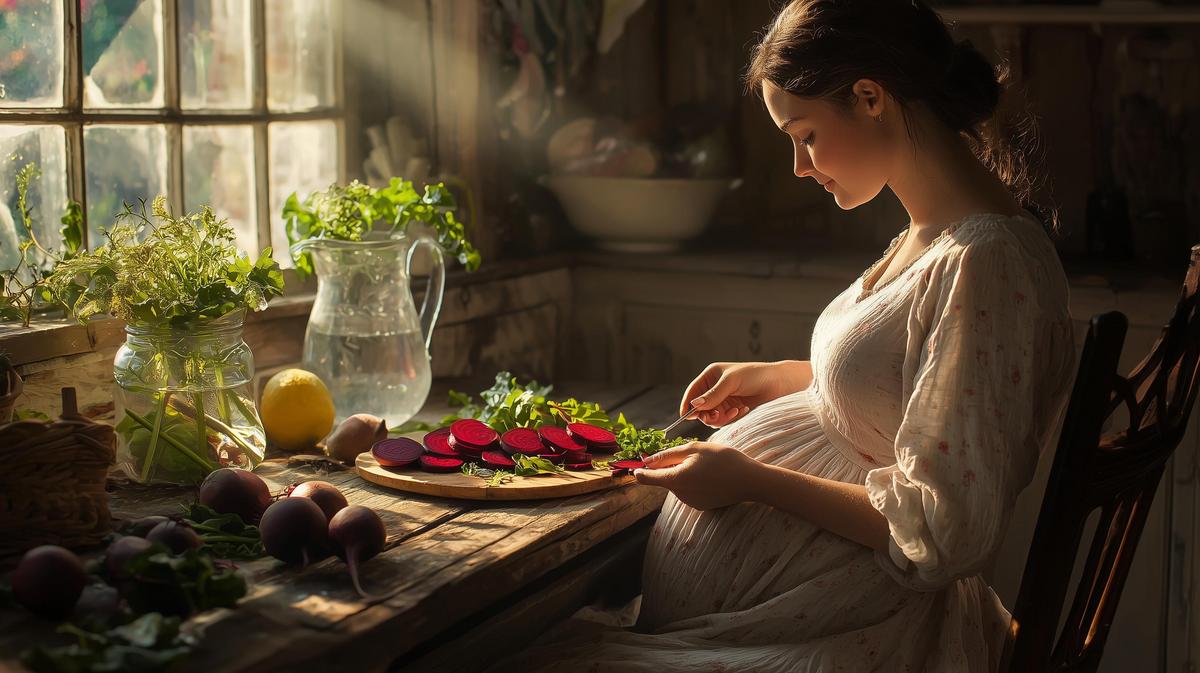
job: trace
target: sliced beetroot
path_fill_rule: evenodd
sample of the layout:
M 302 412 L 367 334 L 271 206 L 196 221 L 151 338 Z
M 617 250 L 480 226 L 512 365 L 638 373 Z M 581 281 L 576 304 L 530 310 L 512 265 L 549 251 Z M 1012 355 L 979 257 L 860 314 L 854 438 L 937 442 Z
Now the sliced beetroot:
M 589 446 L 604 445 L 612 445 L 616 443 L 615 435 L 611 432 L 601 427 L 586 423 L 571 423 L 567 425 L 567 433 L 573 438 Z
M 589 445 L 589 450 L 595 453 L 616 453 L 620 448 L 616 442 L 612 444 L 593 444 Z
M 568 462 L 564 464 L 565 469 L 575 471 L 584 471 L 593 469 L 593 464 L 590 461 L 586 462 L 580 462 L 576 463 Z
M 481 421 L 473 419 L 462 419 L 453 423 L 450 427 L 452 437 L 458 442 L 465 445 L 479 447 L 487 447 L 500 438 L 494 429 Z
M 643 460 L 629 459 L 627 460 L 613 461 L 609 463 L 609 467 L 614 470 L 631 470 L 643 468 L 645 467 Z
M 517 453 L 528 455 L 537 455 L 545 450 L 539 432 L 530 428 L 513 428 L 504 433 L 501 439 L 502 448 L 510 454 Z
M 538 431 L 542 439 L 548 446 L 559 452 L 582 452 L 586 450 L 586 446 L 573 439 L 564 429 L 549 425 L 540 427 Z
M 486 451 L 482 453 L 482 462 L 488 467 L 496 469 L 510 469 L 515 466 L 515 462 L 505 453 L 501 451 Z
M 588 452 L 567 452 L 563 454 L 563 460 L 564 464 L 575 464 L 590 463 L 593 458 L 592 454 Z
M 458 452 L 448 443 L 451 437 L 449 427 L 427 433 L 424 437 L 423 441 L 426 451 L 432 454 L 445 457 L 458 457 Z
M 555 465 L 559 465 L 563 464 L 566 455 L 562 453 L 541 453 L 538 457 L 545 459 Z
M 448 445 L 460 458 L 468 456 L 478 457 L 484 451 L 500 448 L 496 445 L 490 445 L 480 446 L 464 442 L 451 435 L 448 441 Z
M 419 458 L 419 462 L 421 469 L 429 472 L 442 473 L 454 472 L 459 470 L 463 464 L 462 460 L 457 458 L 445 457 L 426 454 Z
M 403 437 L 382 439 L 372 446 L 371 453 L 383 467 L 405 467 L 417 461 L 425 453 L 425 448 L 415 440 Z

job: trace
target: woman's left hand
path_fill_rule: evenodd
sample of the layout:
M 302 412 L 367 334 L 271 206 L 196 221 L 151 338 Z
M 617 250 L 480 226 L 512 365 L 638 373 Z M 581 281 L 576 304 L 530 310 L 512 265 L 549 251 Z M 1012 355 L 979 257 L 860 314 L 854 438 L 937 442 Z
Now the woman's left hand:
M 662 451 L 644 458 L 646 467 L 634 471 L 639 483 L 665 487 L 685 504 L 699 510 L 715 509 L 753 499 L 749 495 L 753 488 L 755 471 L 763 467 L 761 463 L 730 447 L 706 442 L 691 442 Z

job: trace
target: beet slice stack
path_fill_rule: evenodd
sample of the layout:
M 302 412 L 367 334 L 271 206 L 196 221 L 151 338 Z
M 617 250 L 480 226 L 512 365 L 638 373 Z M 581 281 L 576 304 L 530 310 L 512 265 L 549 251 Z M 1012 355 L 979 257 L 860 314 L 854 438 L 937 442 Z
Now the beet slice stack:
M 563 429 L 550 425 L 544 425 L 537 430 L 545 447 L 554 453 L 581 454 L 587 451 L 587 447 L 574 439 Z
M 409 438 L 399 437 L 397 438 L 386 438 L 375 443 L 370 451 L 380 465 L 394 468 L 405 467 L 415 462 L 425 453 L 425 448 L 419 443 Z
M 446 427 L 428 433 L 424 436 L 423 441 L 426 452 L 430 454 L 442 457 L 459 458 L 459 454 L 454 448 L 449 445 L 450 433 L 450 429 Z
M 568 470 L 580 471 L 593 469 L 591 454 L 587 453 L 577 454 L 567 453 L 564 467 Z
M 462 419 L 451 424 L 448 445 L 460 453 L 473 458 L 479 458 L 484 451 L 500 448 L 498 433 L 489 426 L 481 421 L 474 419 Z
M 538 455 L 546 450 L 538 432 L 530 428 L 514 428 L 504 433 L 501 438 L 501 445 L 504 451 L 510 454 Z

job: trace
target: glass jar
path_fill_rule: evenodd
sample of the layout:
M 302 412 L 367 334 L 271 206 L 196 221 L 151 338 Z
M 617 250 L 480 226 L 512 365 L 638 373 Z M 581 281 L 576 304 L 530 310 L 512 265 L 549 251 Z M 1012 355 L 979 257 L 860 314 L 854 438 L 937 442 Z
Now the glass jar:
M 263 425 L 255 406 L 252 385 L 254 368 L 252 352 L 242 338 L 244 312 L 236 312 L 218 319 L 183 328 L 131 323 L 126 328 L 127 339 L 115 356 L 117 430 L 121 441 L 117 461 L 120 469 L 135 481 L 194 484 L 219 467 L 253 468 L 263 459 L 266 445 Z

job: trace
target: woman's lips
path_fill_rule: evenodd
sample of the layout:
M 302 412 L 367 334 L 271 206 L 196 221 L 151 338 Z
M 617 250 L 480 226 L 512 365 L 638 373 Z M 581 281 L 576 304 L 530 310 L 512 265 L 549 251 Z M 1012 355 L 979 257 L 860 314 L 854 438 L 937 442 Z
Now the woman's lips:
M 824 188 L 828 191 L 832 192 L 833 190 L 834 181 L 831 179 L 824 184 Z

